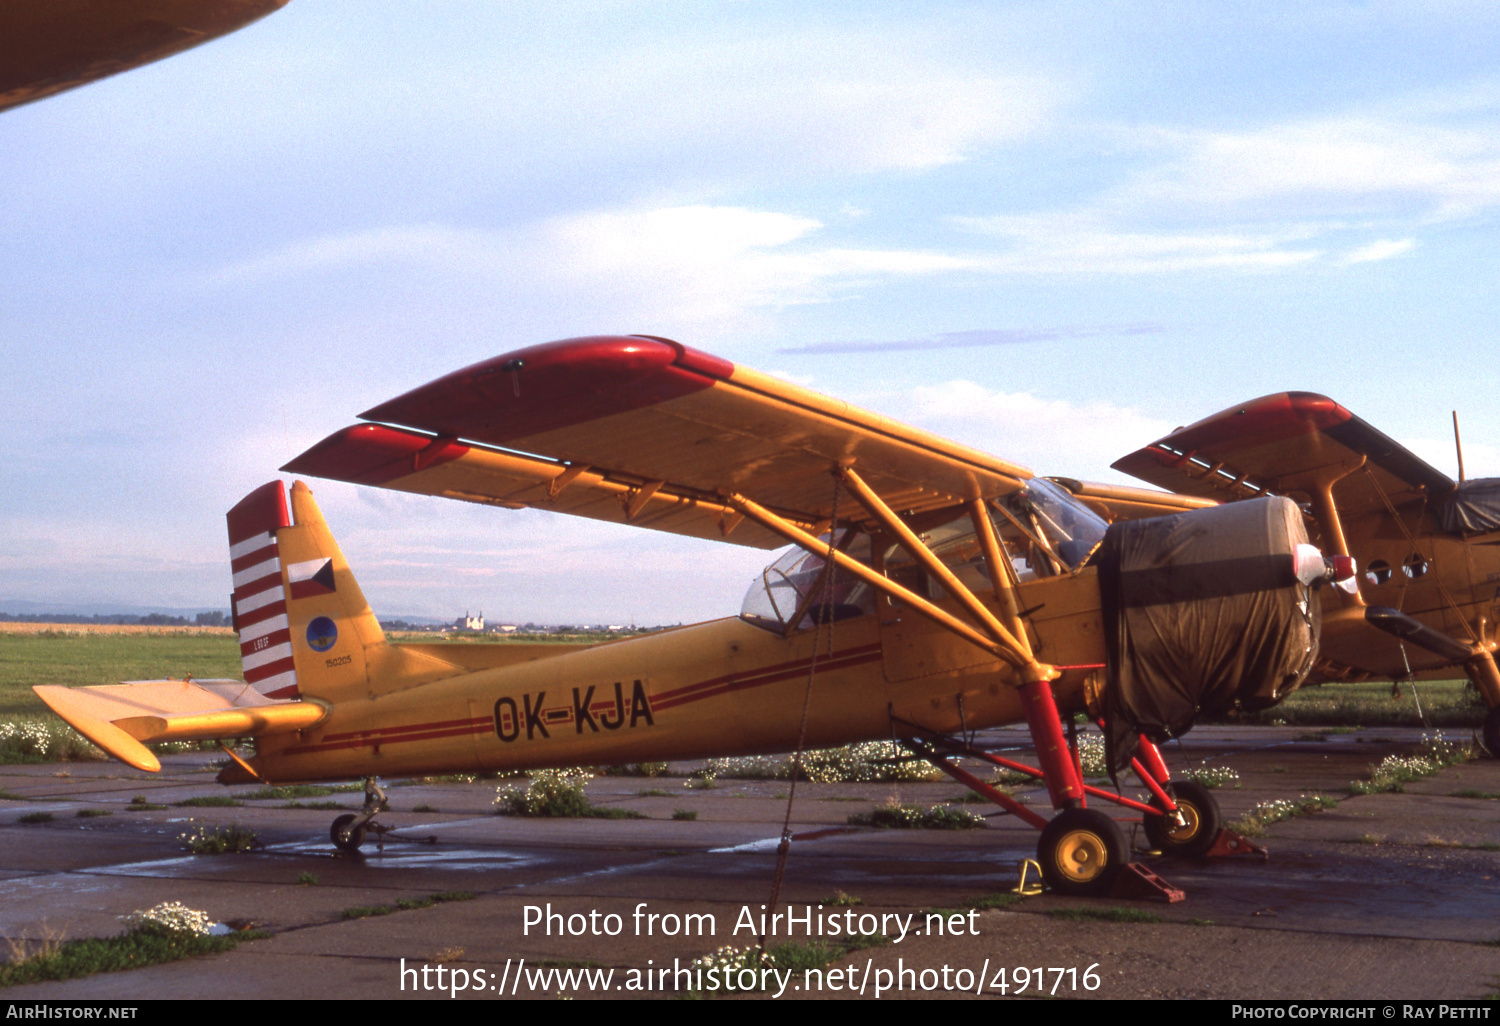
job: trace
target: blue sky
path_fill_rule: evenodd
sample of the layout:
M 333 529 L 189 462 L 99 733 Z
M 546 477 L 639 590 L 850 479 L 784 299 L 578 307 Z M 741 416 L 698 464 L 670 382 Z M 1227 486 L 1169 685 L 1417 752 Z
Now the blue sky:
M 0 115 L 0 354 L 0 604 L 225 606 L 229 585 L 222 513 L 289 458 L 377 402 L 473 361 L 550 339 L 615 331 L 664 335 L 909 421 L 1049 473 L 1113 481 L 1109 462 L 1163 433 L 1243 399 L 1285 389 L 1323 391 L 1453 474 L 1449 410 L 1459 410 L 1469 475 L 1500 474 L 1500 413 L 1495 410 L 1500 130 L 1500 9 L 1481 3 L 676 4 L 672 3 L 516 4 L 298 0 L 244 31 L 158 64 Z M 482 607 L 492 618 L 657 623 L 732 614 L 762 553 L 574 520 L 311 482 L 377 613 L 447 616 Z

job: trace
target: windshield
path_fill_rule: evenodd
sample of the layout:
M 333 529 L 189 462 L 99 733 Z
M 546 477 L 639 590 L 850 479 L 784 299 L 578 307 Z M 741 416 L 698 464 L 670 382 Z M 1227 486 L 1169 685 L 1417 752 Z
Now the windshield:
M 873 597 L 868 586 L 845 571 L 836 569 L 826 592 L 821 589 L 826 562 L 823 556 L 810 554 L 797 546 L 785 551 L 763 571 L 747 592 L 742 606 L 741 617 L 752 624 L 780 632 L 797 616 L 798 630 L 816 623 L 849 618 L 873 611 Z M 867 535 L 840 529 L 838 547 L 866 565 L 870 563 L 870 543 Z M 830 535 L 824 534 L 820 539 L 826 545 Z
M 1060 486 L 1043 478 L 1032 478 L 1023 489 L 996 501 L 997 505 L 1040 543 L 1041 552 L 1036 554 L 1042 563 L 1052 563 L 1054 574 L 1080 569 L 1102 541 L 1107 530 L 1107 523 Z

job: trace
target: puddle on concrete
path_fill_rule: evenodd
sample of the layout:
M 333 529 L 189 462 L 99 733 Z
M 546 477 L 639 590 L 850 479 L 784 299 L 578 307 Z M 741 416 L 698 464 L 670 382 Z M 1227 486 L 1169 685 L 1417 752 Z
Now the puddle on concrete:
M 388 843 L 382 852 L 369 844 L 355 856 L 333 850 L 326 842 L 297 842 L 266 847 L 265 853 L 310 857 L 347 859 L 369 868 L 434 868 L 471 871 L 521 868 L 541 864 L 550 861 L 533 855 L 500 849 L 449 848 L 401 841 Z

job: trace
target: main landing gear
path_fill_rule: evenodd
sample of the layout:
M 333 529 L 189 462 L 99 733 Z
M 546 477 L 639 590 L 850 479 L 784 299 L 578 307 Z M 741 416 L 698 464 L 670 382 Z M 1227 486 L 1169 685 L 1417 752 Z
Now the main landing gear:
M 1263 850 L 1225 829 L 1218 804 L 1207 788 L 1193 781 L 1173 782 L 1159 749 L 1145 737 L 1140 738 L 1132 768 L 1151 795 L 1149 805 L 1084 783 L 1076 740 L 1071 727 L 1066 736 L 1048 683 L 1036 680 L 1020 687 L 1040 768 L 1009 760 L 946 736 L 906 742 L 911 749 L 960 782 L 1042 832 L 1037 856 L 1046 883 L 1057 893 L 1084 896 L 1152 896 L 1169 901 L 1181 900 L 1182 893 L 1129 860 L 1129 846 L 1118 822 L 1097 808 L 1087 807 L 1090 797 L 1122 806 L 1142 815 L 1148 841 L 1165 855 L 1190 858 L 1266 854 Z M 956 756 L 966 756 L 1042 780 L 1057 813 L 1050 821 L 950 761 Z
M 364 805 L 358 814 L 344 814 L 334 820 L 330 829 L 330 838 L 335 847 L 346 853 L 356 853 L 364 842 L 368 830 L 383 831 L 379 824 L 372 822 L 378 813 L 389 809 L 387 798 L 376 777 L 370 776 L 364 780 L 365 796 Z

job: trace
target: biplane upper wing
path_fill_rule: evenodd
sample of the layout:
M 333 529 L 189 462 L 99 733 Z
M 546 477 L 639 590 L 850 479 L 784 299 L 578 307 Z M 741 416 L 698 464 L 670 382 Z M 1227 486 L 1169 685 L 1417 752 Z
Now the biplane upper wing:
M 1022 467 L 665 339 L 642 336 L 603 336 L 564 340 L 511 352 L 446 376 L 361 414 L 369 422 L 340 430 L 281 468 L 289 472 L 509 507 L 534 507 L 762 548 L 784 546 L 782 537 L 745 519 L 725 502 L 730 495 L 745 495 L 807 530 L 820 529 L 835 513 L 834 465 L 852 465 L 893 511 L 921 512 L 1012 492 L 1034 475 Z M 845 496 L 840 517 L 865 513 Z
M 0 111 L 167 57 L 235 30 L 282 7 L 288 0 L 0 0 Z
M 1383 507 L 1387 499 L 1395 506 L 1448 494 L 1456 483 L 1392 439 L 1326 396 L 1303 392 L 1288 392 L 1262 397 L 1221 412 L 1172 433 L 1112 464 L 1114 468 L 1157 486 L 1201 498 L 1228 501 L 1262 495 L 1304 492 L 1319 482 L 1333 482 L 1338 505 L 1344 516 Z

